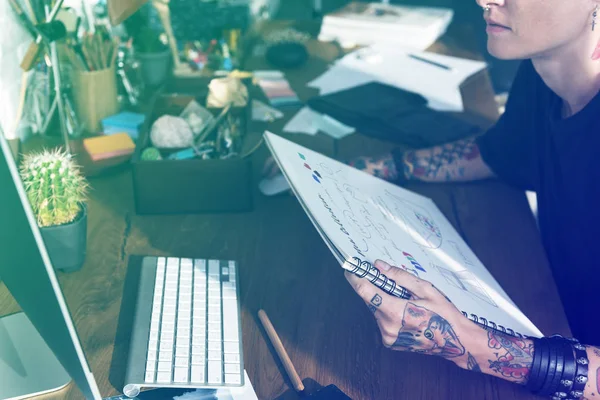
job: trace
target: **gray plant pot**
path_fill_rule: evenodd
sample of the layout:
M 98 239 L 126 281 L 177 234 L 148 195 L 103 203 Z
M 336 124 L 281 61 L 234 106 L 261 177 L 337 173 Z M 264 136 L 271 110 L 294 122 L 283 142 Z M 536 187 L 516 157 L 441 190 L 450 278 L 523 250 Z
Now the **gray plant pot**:
M 50 258 L 52 262 L 54 269 L 66 272 L 73 272 L 81 269 L 84 263 L 86 254 L 87 238 L 87 210 L 84 204 L 80 217 L 73 222 L 69 224 L 57 226 L 39 228 Z
M 146 53 L 138 52 L 137 55 L 140 65 L 140 74 L 145 84 L 152 87 L 157 87 L 163 84 L 169 76 L 171 72 L 172 57 L 170 49 L 168 49 L 160 53 Z

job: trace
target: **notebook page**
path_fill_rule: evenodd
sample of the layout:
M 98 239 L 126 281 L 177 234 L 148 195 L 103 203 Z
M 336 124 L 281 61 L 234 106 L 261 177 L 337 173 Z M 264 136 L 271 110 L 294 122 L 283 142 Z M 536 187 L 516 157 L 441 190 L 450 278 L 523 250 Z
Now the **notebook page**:
M 417 194 L 362 172 L 266 131 L 265 138 L 271 151 L 309 217 L 334 254 L 338 252 L 348 259 L 355 256 L 372 263 L 379 258 L 432 283 L 446 294 L 461 311 L 476 315 L 525 335 L 538 337 L 543 335 L 518 308 L 467 245 L 431 199 Z

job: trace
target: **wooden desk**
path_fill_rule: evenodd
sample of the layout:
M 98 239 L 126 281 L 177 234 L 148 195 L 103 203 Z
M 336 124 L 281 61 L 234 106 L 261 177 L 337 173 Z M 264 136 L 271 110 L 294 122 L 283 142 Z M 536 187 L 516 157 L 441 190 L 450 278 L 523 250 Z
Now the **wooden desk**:
M 354 399 L 534 399 L 524 388 L 498 379 L 462 370 L 442 358 L 390 351 L 383 347 L 377 326 L 361 299 L 351 290 L 334 258 L 295 199 L 288 195 L 272 198 L 264 198 L 257 192 L 254 212 L 239 214 L 158 216 L 139 216 L 135 214 L 130 171 L 126 169 L 90 178 L 92 189 L 89 210 L 87 260 L 82 270 L 71 274 L 59 273 L 59 278 L 91 367 L 103 396 L 119 394 L 122 388 L 124 353 L 115 350 L 118 320 L 128 259 L 132 255 L 161 255 L 229 259 L 239 261 L 245 367 L 260 399 L 269 400 L 281 397 L 295 399 L 281 365 L 275 359 L 258 322 L 257 312 L 261 307 L 268 313 L 301 377 L 312 379 L 322 385 L 335 384 Z M 415 185 L 410 188 L 433 199 L 520 308 L 546 334 L 559 333 L 568 335 L 569 331 L 536 228 L 523 193 L 495 181 L 458 185 Z M 339 155 L 348 156 L 384 148 L 390 145 L 355 135 L 339 144 Z M 19 310 L 6 288 L 0 285 L 0 313 L 8 314 Z M 43 397 L 47 399 L 80 399 L 80 392 L 71 385 L 63 391 Z M 264 148 L 255 154 L 255 173 L 258 178 L 266 152 Z

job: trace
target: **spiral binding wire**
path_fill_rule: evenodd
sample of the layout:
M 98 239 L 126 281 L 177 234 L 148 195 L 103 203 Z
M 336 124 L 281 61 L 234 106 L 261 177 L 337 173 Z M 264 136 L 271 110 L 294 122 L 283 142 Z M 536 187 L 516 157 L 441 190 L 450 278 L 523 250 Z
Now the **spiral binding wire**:
M 361 278 L 366 278 L 383 291 L 391 295 L 404 299 L 411 299 L 412 295 L 407 289 L 396 284 L 396 282 L 380 272 L 379 270 L 370 263 L 362 260 L 357 257 L 352 257 L 353 262 L 347 260 L 344 264 L 350 266 L 345 268 L 350 272 Z M 525 336 L 511 329 L 487 320 L 486 318 L 480 317 L 474 314 L 469 314 L 464 311 L 461 311 L 465 317 L 481 326 L 485 329 L 503 333 L 519 338 L 525 338 Z

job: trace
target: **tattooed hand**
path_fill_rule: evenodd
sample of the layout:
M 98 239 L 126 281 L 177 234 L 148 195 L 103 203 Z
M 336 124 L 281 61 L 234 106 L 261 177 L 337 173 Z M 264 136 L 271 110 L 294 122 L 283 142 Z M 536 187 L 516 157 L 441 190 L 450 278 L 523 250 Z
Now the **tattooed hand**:
M 381 331 L 383 342 L 385 346 L 395 350 L 416 352 L 431 355 L 437 355 L 448 359 L 465 358 L 465 347 L 458 329 L 459 324 L 464 324 L 465 318 L 441 292 L 428 282 L 422 280 L 400 269 L 395 268 L 381 261 L 377 261 L 374 266 L 381 270 L 389 277 L 413 293 L 416 297 L 407 301 L 386 294 L 366 280 L 347 273 L 346 277 L 354 289 L 365 301 L 373 313 Z

